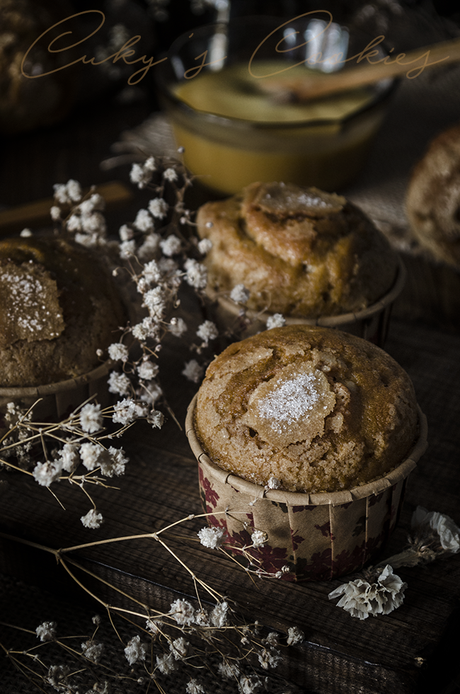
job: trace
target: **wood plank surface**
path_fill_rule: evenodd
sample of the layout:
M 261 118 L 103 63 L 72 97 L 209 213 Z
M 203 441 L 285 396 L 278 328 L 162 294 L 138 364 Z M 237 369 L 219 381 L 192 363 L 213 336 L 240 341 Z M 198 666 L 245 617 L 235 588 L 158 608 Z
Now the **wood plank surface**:
M 439 665 L 438 649 L 449 628 L 459 629 L 458 610 L 460 594 L 460 555 L 422 567 L 397 570 L 409 586 L 403 606 L 388 616 L 358 621 L 328 600 L 328 594 L 340 581 L 294 584 L 273 580 L 251 581 L 245 572 L 228 559 L 199 545 L 196 534 L 204 522 L 196 518 L 179 527 L 167 540 L 184 562 L 217 591 L 234 601 L 245 618 L 258 619 L 265 626 L 286 632 L 289 626 L 297 625 L 305 631 L 306 641 L 283 666 L 285 676 L 309 691 L 327 694 L 347 692 L 367 694 L 428 692 L 427 686 Z M 74 489 L 58 488 L 57 493 L 67 510 L 62 510 L 50 493 L 19 475 L 3 475 L 8 480 L 1 497 L 0 530 L 59 548 L 103 538 L 151 532 L 190 514 L 200 514 L 196 466 L 184 435 L 171 418 L 160 433 L 140 424 L 129 432 L 124 445 L 131 459 L 125 476 L 117 481 L 120 491 L 96 490 L 95 499 L 106 520 L 98 531 L 85 530 L 77 521 L 87 510 L 87 500 Z M 425 328 L 393 321 L 386 349 L 412 376 L 421 408 L 429 420 L 429 448 L 410 479 L 402 519 L 385 552 L 385 557 L 403 549 L 413 509 L 419 504 L 459 519 L 460 476 L 457 416 L 460 409 L 459 366 L 460 336 L 433 332 Z M 185 570 L 153 540 L 140 540 L 82 550 L 77 556 L 98 575 L 158 609 L 167 609 L 178 594 L 194 597 L 193 583 Z M 164 386 L 179 421 L 184 422 L 186 407 L 196 388 L 180 375 L 186 351 L 177 349 L 164 351 Z M 11 543 L 3 543 L 2 568 L 27 571 L 26 551 L 16 563 L 11 554 Z

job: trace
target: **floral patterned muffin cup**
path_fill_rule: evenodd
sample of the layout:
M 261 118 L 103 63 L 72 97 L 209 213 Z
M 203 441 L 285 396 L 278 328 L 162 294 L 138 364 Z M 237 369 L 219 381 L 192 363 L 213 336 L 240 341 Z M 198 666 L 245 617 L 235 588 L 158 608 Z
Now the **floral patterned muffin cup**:
M 404 287 L 407 272 L 400 258 L 397 275 L 393 285 L 389 291 L 375 303 L 357 312 L 330 316 L 321 316 L 317 318 L 308 318 L 284 316 L 286 325 L 303 324 L 336 328 L 363 338 L 383 348 L 387 337 L 392 306 Z M 253 335 L 267 328 L 267 320 L 274 315 L 268 312 L 247 310 L 242 318 L 240 312 L 241 307 L 226 297 L 217 295 L 209 287 L 207 291 L 211 304 L 209 315 L 216 323 L 222 332 L 233 329 L 238 335 L 237 340 Z
M 103 407 L 109 404 L 110 398 L 107 383 L 109 372 L 113 367 L 113 361 L 107 360 L 88 373 L 60 382 L 30 387 L 0 387 L 0 436 L 8 427 L 4 420 L 8 404 L 13 403 L 25 409 L 34 406 L 33 420 L 44 422 L 54 422 L 59 421 L 71 414 L 74 409 L 86 402 L 89 398 L 94 397 Z
M 397 467 L 381 478 L 353 489 L 332 493 L 295 493 L 259 486 L 225 471 L 213 463 L 202 449 L 194 430 L 195 397 L 189 405 L 186 422 L 186 433 L 192 450 L 198 462 L 200 494 L 209 526 L 225 529 L 226 537 L 225 546 L 236 556 L 247 556 L 258 575 L 275 577 L 290 581 L 327 580 L 359 570 L 382 550 L 397 523 L 402 506 L 407 479 L 428 444 L 426 419 L 419 409 L 420 429 L 419 438 L 409 456 Z

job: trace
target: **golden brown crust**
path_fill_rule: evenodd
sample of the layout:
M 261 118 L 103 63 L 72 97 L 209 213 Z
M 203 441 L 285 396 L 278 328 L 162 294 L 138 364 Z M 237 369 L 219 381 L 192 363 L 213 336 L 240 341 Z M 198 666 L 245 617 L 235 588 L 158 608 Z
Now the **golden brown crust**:
M 124 308 L 108 272 L 94 252 L 61 238 L 31 238 L 6 239 L 0 242 L 0 326 L 3 330 L 0 342 L 0 387 L 33 386 L 62 381 L 88 372 L 100 363 L 96 351 L 106 349 L 109 344 L 117 340 L 117 333 L 124 320 Z
M 251 291 L 248 308 L 282 313 L 287 316 L 312 318 L 358 311 L 377 301 L 391 288 L 397 272 L 397 258 L 387 240 L 361 211 L 341 196 L 282 183 L 254 183 L 244 189 L 242 193 L 223 201 L 207 203 L 199 209 L 197 219 L 199 236 L 211 239 L 213 246 L 207 257 L 210 286 L 226 292 L 241 282 Z
M 198 393 L 195 424 L 198 438 L 211 459 L 222 468 L 257 484 L 266 485 L 271 476 L 279 479 L 285 491 L 334 492 L 367 483 L 381 476 L 402 462 L 414 444 L 418 433 L 417 405 L 412 383 L 403 369 L 383 350 L 357 337 L 332 329 L 297 325 L 269 330 L 230 346 L 211 363 Z
M 422 246 L 432 253 L 435 258 L 460 268 L 460 124 L 443 132 L 432 141 L 423 157 L 415 166 L 408 186 L 406 197 L 406 211 L 413 233 Z

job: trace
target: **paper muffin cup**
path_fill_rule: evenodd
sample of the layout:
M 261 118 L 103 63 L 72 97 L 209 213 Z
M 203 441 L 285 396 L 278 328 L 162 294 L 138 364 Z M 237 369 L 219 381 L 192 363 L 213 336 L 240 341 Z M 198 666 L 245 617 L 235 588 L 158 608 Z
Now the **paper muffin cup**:
M 80 376 L 60 382 L 30 387 L 6 387 L 0 388 L 0 435 L 8 428 L 3 421 L 7 408 L 8 403 L 12 402 L 21 407 L 26 409 L 37 403 L 33 412 L 33 420 L 43 422 L 54 422 L 62 420 L 89 398 L 93 397 L 104 407 L 108 405 L 110 401 L 107 382 L 109 372 L 113 367 L 113 361 L 107 360 L 89 372 Z
M 402 260 L 398 258 L 398 271 L 393 285 L 389 291 L 375 303 L 359 311 L 330 316 L 322 316 L 315 318 L 283 316 L 287 325 L 302 324 L 336 328 L 355 335 L 382 347 L 387 337 L 392 305 L 403 289 L 406 277 L 406 271 Z M 206 291 L 211 302 L 210 316 L 223 334 L 231 332 L 236 334 L 238 340 L 246 338 L 266 329 L 268 318 L 274 314 L 264 311 L 247 310 L 241 316 L 241 307 L 226 297 L 218 294 L 210 288 Z
M 209 526 L 225 529 L 226 535 L 225 546 L 237 557 L 247 556 L 258 575 L 281 578 L 288 581 L 329 580 L 359 570 L 381 552 L 395 527 L 402 507 L 407 480 L 427 445 L 427 431 L 426 418 L 419 409 L 420 434 L 418 440 L 407 458 L 384 476 L 370 483 L 347 490 L 333 493 L 301 493 L 270 489 L 247 481 L 222 469 L 210 460 L 197 438 L 194 427 L 196 395 L 189 406 L 186 421 L 186 432 L 190 446 L 198 462 L 200 495 Z M 256 529 L 267 535 L 263 547 L 254 548 L 251 536 Z

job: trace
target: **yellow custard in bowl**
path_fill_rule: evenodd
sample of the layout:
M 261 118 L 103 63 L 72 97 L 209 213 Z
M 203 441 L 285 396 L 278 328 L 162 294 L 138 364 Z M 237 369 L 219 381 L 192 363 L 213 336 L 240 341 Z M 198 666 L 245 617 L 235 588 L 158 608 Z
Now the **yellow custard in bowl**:
M 371 141 L 381 124 L 385 114 L 385 105 L 392 83 L 357 89 L 302 103 L 277 98 L 263 89 L 263 80 L 273 75 L 291 81 L 293 77 L 312 76 L 325 77 L 319 65 L 314 70 L 293 51 L 277 55 L 270 41 L 261 49 L 261 37 L 270 36 L 270 26 L 268 18 L 257 18 L 240 24 L 207 26 L 177 40 L 171 49 L 168 60 L 158 65 L 157 76 L 160 97 L 169 115 L 177 146 L 184 148 L 185 165 L 205 186 L 220 194 L 233 194 L 253 181 L 283 180 L 306 186 L 314 186 L 331 191 L 341 188 L 354 178 L 363 164 Z

